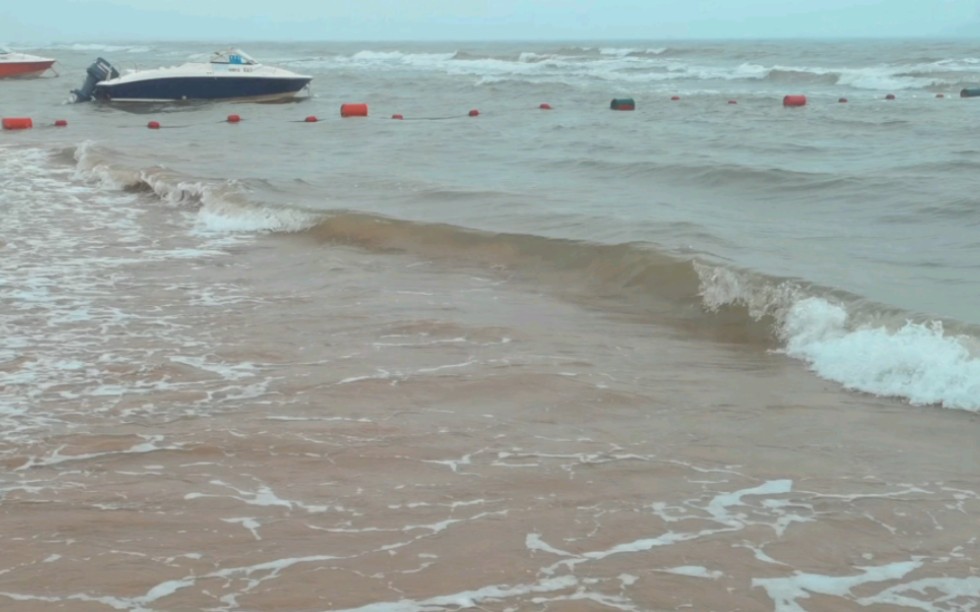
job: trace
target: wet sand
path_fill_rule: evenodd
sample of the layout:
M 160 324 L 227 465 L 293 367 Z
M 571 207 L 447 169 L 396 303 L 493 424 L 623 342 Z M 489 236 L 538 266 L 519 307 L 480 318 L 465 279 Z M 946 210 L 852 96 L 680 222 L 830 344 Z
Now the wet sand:
M 967 609 L 978 601 L 980 495 L 976 414 L 924 407 L 842 391 L 782 355 L 678 337 L 671 328 L 638 323 L 560 300 L 497 271 L 266 236 L 228 249 L 230 255 L 189 257 L 185 264 L 138 262 L 121 268 L 95 306 L 114 306 L 131 315 L 121 327 L 103 326 L 97 343 L 72 345 L 85 374 L 26 396 L 19 386 L 4 390 L 54 421 L 47 433 L 5 437 L 0 444 L 0 608 L 11 610 L 730 610 Z M 34 363 L 29 351 L 0 365 L 9 377 Z M 64 320 L 51 326 L 80 339 L 87 332 Z M 130 353 L 140 360 L 106 359 Z

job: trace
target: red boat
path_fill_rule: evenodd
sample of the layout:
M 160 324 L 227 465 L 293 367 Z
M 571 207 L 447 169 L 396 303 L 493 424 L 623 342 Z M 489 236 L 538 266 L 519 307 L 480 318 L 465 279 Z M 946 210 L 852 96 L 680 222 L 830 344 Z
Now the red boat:
M 54 64 L 55 60 L 38 56 L 10 51 L 9 49 L 0 48 L 0 78 L 15 77 L 26 77 L 37 76 L 48 70 Z

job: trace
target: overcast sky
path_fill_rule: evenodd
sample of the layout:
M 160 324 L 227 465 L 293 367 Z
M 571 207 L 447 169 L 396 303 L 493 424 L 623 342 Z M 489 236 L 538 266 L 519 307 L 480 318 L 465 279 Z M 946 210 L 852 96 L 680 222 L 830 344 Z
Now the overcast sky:
M 468 40 L 491 39 L 634 39 L 842 37 L 970 36 L 980 33 L 980 0 L 345 0 L 0 0 L 0 42 L 151 40 L 192 39 L 206 41 L 251 40 Z

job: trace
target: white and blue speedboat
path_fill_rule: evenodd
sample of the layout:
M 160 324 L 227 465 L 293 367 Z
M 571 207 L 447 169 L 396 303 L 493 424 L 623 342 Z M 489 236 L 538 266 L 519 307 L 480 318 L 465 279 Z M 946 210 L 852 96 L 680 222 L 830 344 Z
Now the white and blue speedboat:
M 100 58 L 88 68 L 86 81 L 81 88 L 72 92 L 77 103 L 92 100 L 119 103 L 203 101 L 232 100 L 268 102 L 283 101 L 294 97 L 310 84 L 312 77 L 295 73 L 284 69 L 263 65 L 239 50 L 214 52 L 209 62 L 191 62 L 178 66 L 134 71 L 121 75 L 105 60 Z

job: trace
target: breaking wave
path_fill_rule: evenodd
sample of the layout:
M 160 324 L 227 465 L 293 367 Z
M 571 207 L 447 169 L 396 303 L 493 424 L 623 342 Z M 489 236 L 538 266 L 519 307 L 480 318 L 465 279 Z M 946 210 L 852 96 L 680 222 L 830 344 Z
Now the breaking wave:
M 264 204 L 252 186 L 237 181 L 191 178 L 161 168 L 129 169 L 108 161 L 112 154 L 89 143 L 63 153 L 74 160 L 78 172 L 108 188 L 144 193 L 195 216 L 195 226 L 213 232 L 276 232 L 322 243 L 351 246 L 380 253 L 402 252 L 452 265 L 467 264 L 503 271 L 515 282 L 539 288 L 586 307 L 628 315 L 639 322 L 669 326 L 686 335 L 754 350 L 772 350 L 802 361 L 818 375 L 851 390 L 904 400 L 910 403 L 980 412 L 980 329 L 958 321 L 941 321 L 877 304 L 858 296 L 792 279 L 771 277 L 712 262 L 669 254 L 651 244 L 604 244 L 523 234 L 476 231 L 449 224 L 423 223 L 339 210 L 321 212 Z
M 648 245 L 627 244 L 606 245 L 525 235 L 476 232 L 448 225 L 421 224 L 352 213 L 337 213 L 306 231 L 321 242 L 350 245 L 381 252 L 394 250 L 455 262 L 463 261 L 506 269 L 511 275 L 537 287 L 545 287 L 583 305 L 627 313 L 656 324 L 670 325 L 689 334 L 711 340 L 770 349 L 804 361 L 816 374 L 854 391 L 902 399 L 917 405 L 938 405 L 949 408 L 980 412 L 980 334 L 976 328 L 954 322 L 944 322 L 875 304 L 856 296 L 790 279 L 773 278 L 715 264 L 677 258 Z

